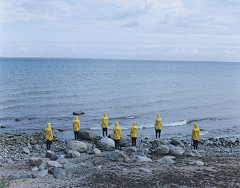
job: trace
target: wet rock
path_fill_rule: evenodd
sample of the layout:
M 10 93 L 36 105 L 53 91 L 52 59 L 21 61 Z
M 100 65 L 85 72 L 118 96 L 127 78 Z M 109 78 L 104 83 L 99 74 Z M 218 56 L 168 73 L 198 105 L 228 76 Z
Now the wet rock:
M 38 166 L 45 162 L 50 161 L 50 159 L 48 158 L 30 158 L 29 161 L 30 164 L 33 165 Z
M 80 141 L 76 142 L 72 141 L 70 141 L 67 143 L 66 150 L 67 154 L 69 150 L 77 151 L 81 153 L 84 152 L 86 152 L 88 149 L 88 145 L 84 142 Z
M 96 139 L 97 137 L 96 133 L 88 131 L 79 131 L 78 136 L 79 139 L 81 140 L 85 140 L 92 141 Z
M 69 150 L 68 152 L 68 156 L 69 158 L 73 158 L 80 157 L 80 153 L 77 151 Z
M 174 163 L 174 161 L 169 157 L 165 157 L 167 156 L 163 157 L 157 160 L 157 162 L 159 162 L 165 164 Z
M 54 177 L 54 178 L 59 179 L 64 179 L 67 175 L 68 174 L 66 169 L 58 168 L 54 168 L 53 172 L 52 173 Z
M 59 132 L 63 132 L 63 129 L 58 129 Z
M 99 140 L 97 140 L 93 143 L 95 143 L 97 148 L 101 150 L 109 151 L 113 151 L 115 148 L 115 144 L 113 139 L 109 138 L 106 138 L 104 137 Z
M 132 142 L 131 141 L 124 138 L 121 138 L 119 142 L 119 146 L 122 147 L 131 147 L 132 146 Z
M 15 174 L 14 174 L 9 177 L 9 181 L 10 181 L 14 179 L 19 179 L 32 178 L 32 175 L 28 173 L 24 172 L 20 172 Z
M 86 114 L 84 112 L 80 111 L 78 112 L 73 112 L 73 115 L 79 115 Z
M 49 159 L 54 161 L 58 159 L 58 157 L 55 153 L 51 151 L 47 151 L 46 156 L 46 158 L 50 158 Z
M 177 146 L 175 147 L 170 147 L 169 153 L 176 155 L 181 155 L 185 152 L 184 151 L 181 147 Z
M 108 158 L 109 159 L 113 161 L 125 161 L 126 162 L 130 160 L 128 156 L 125 154 L 121 152 L 117 152 L 115 151 L 111 153 Z
M 6 128 L 8 126 L 1 126 L 1 128 Z
M 157 147 L 153 152 L 157 154 L 165 154 L 169 153 L 169 147 L 166 145 L 161 145 Z
M 171 144 L 175 146 L 178 146 L 185 147 L 185 146 L 180 140 L 176 139 L 172 139 L 170 143 Z
M 21 119 L 16 118 L 15 121 L 21 121 Z

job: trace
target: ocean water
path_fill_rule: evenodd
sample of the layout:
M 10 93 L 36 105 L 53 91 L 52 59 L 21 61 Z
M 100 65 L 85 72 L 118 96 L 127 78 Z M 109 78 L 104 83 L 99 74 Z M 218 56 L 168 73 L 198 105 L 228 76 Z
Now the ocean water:
M 128 137 L 133 120 L 139 128 L 139 138 L 147 137 L 152 140 L 155 136 L 154 123 L 158 113 L 162 117 L 163 123 L 161 138 L 179 137 L 185 139 L 190 139 L 191 132 L 194 123 L 198 123 L 201 132 L 200 137 L 240 137 L 240 62 L 207 62 L 173 61 L 126 60 L 82 59 L 10 58 L 0 58 L 0 126 L 4 125 L 8 128 L 0 128 L 0 132 L 10 132 L 21 131 L 30 132 L 41 131 L 46 127 L 46 123 L 50 122 L 55 134 L 61 139 L 68 140 L 73 138 L 72 123 L 74 117 L 73 112 L 82 110 L 85 114 L 79 116 L 81 127 L 95 132 L 101 136 L 101 118 L 106 111 L 110 123 L 108 133 L 112 133 L 112 128 L 117 120 L 122 130 L 122 137 Z M 22 121 L 15 121 L 18 117 Z M 64 129 L 63 133 L 57 130 Z

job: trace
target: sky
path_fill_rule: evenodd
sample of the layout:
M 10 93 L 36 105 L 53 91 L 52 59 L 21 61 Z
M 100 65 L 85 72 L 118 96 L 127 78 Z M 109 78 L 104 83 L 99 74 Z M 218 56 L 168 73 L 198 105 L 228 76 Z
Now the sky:
M 240 62 L 240 0 L 0 0 L 0 56 L 7 57 L 32 57 L 83 58 L 126 59 L 159 60 L 212 61 L 233 61 Z

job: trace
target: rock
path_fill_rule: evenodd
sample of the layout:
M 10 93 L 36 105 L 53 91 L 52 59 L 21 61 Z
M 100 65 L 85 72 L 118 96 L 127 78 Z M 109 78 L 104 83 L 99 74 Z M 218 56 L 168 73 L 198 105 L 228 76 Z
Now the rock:
M 51 151 L 47 151 L 46 156 L 46 158 L 50 158 L 49 159 L 54 161 L 58 159 L 58 157 L 55 153 Z
M 186 150 L 183 154 L 183 155 L 188 156 L 195 156 L 195 154 L 190 150 Z
M 203 166 L 205 164 L 201 161 L 193 161 L 195 162 L 190 162 L 191 165 Z
M 159 154 L 168 154 L 169 152 L 169 147 L 166 145 L 161 145 L 157 147 L 154 151 L 154 153 Z
M 138 156 L 136 160 L 136 162 L 151 162 L 153 161 L 149 158 L 145 156 Z
M 125 154 L 121 152 L 115 152 L 115 151 L 111 153 L 108 157 L 108 159 L 112 160 L 113 161 L 125 161 L 126 162 L 130 160 L 128 156 Z
M 37 175 L 33 176 L 36 178 L 39 177 L 43 177 L 47 175 L 48 175 L 48 170 L 44 170 L 40 171 Z
M 61 164 L 69 163 L 68 162 L 68 160 L 62 157 L 59 157 L 56 161 L 60 163 Z
M 178 146 L 185 147 L 185 146 L 180 140 L 176 139 L 172 139 L 170 143 L 171 144 L 175 146 Z
M 117 170 L 117 171 L 121 170 L 121 166 L 120 168 L 118 165 L 110 169 L 113 170 Z
M 161 145 L 166 145 L 166 143 L 164 141 L 156 139 L 156 141 L 155 139 L 152 143 L 152 148 L 151 146 L 150 151 L 153 151 Z
M 79 165 L 74 163 L 66 163 L 62 165 L 62 168 L 65 169 L 70 169 L 79 167 Z
M 36 165 L 33 169 L 32 167 L 32 171 L 38 171 L 39 170 L 37 166 Z
M 67 175 L 68 174 L 66 169 L 58 168 L 54 168 L 53 172 L 52 173 L 54 177 L 54 178 L 58 179 L 62 179 L 66 177 Z
M 97 137 L 96 133 L 88 131 L 79 131 L 78 136 L 79 139 L 82 140 L 86 140 L 91 141 L 96 139 Z
M 87 153 L 92 154 L 100 155 L 101 154 L 101 150 L 97 149 L 99 148 L 95 148 L 91 151 Z
M 88 149 L 88 145 L 84 142 L 80 141 L 76 142 L 72 141 L 70 141 L 67 143 L 66 150 L 67 154 L 69 150 L 77 151 L 81 153 L 86 152 Z
M 40 168 L 38 169 L 43 170 L 47 167 L 48 163 L 46 162 L 45 162 L 38 167 Z
M 8 126 L 1 126 L 1 128 L 6 128 Z
M 68 156 L 69 158 L 73 158 L 80 157 L 80 153 L 77 151 L 69 150 L 68 152 Z
M 21 148 L 17 151 L 20 153 L 25 153 L 29 155 L 30 154 L 30 150 L 26 147 L 22 147 L 24 148 Z
M 30 143 L 32 145 L 36 145 L 37 144 L 35 140 L 31 140 Z
M 59 168 L 63 166 L 59 163 L 55 161 L 48 161 L 47 164 L 48 167 L 52 167 Z
M 73 112 L 73 115 L 79 115 L 86 114 L 84 112 L 80 111 L 78 112 Z
M 181 147 L 177 146 L 175 147 L 170 147 L 169 153 L 176 155 L 181 155 L 185 152 L 184 151 Z
M 16 118 L 15 121 L 21 121 L 21 119 Z
M 99 140 L 96 140 L 94 143 L 97 145 L 95 146 L 101 150 L 109 151 L 113 151 L 115 148 L 115 144 L 113 139 L 109 138 L 106 138 L 104 137 Z
M 58 129 L 59 132 L 63 132 L 63 129 Z
M 119 142 L 119 146 L 122 147 L 131 147 L 132 146 L 132 142 L 131 141 L 124 138 L 121 138 Z
M 31 158 L 30 157 L 29 162 L 31 165 L 38 166 L 45 162 L 50 161 L 50 159 L 48 158 Z
M 152 171 L 148 169 L 144 168 L 139 168 L 139 171 L 148 173 L 152 173 Z
M 10 181 L 14 179 L 19 179 L 32 178 L 32 175 L 28 173 L 24 172 L 20 172 L 15 174 L 14 174 L 9 177 L 9 181 Z
M 157 162 L 164 163 L 165 164 L 174 163 L 174 161 L 169 157 L 165 157 L 167 156 L 163 157 L 157 160 Z

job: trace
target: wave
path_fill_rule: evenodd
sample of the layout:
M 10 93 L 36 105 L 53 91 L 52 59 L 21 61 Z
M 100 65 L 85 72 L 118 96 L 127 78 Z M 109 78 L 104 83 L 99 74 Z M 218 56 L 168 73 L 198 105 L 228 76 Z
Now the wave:
M 120 119 L 133 119 L 137 116 L 121 116 L 123 117 L 119 117 L 109 118 L 109 120 Z

